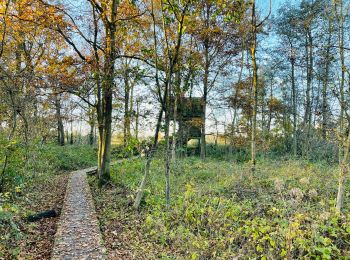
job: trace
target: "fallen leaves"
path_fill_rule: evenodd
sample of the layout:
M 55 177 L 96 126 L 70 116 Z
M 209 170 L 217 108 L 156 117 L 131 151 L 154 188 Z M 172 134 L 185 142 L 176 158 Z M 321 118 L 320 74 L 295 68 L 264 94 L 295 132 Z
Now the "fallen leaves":
M 59 217 L 42 219 L 35 223 L 31 223 L 27 222 L 18 215 L 17 219 L 19 223 L 20 229 L 23 234 L 23 239 L 20 240 L 18 246 L 19 253 L 18 258 L 21 259 L 50 259 L 51 251 L 54 241 L 54 236 L 56 232 L 57 224 Z M 66 174 L 59 174 L 61 175 L 46 176 L 42 179 L 37 180 L 36 184 L 24 192 L 28 192 L 20 203 L 22 211 L 26 211 L 37 212 L 54 208 L 60 211 L 63 203 L 65 192 L 66 183 L 68 175 Z

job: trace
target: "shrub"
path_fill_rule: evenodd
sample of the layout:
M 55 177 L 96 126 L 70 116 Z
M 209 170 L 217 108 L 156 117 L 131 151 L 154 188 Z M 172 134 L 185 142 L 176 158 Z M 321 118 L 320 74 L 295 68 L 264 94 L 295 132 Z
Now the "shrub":
M 260 160 L 255 176 L 249 176 L 249 164 L 235 164 L 230 161 L 216 161 L 209 158 L 204 162 L 194 156 L 182 160 L 178 159 L 172 168 L 172 194 L 171 207 L 165 211 L 164 186 L 164 159 L 155 159 L 152 165 L 151 174 L 141 213 L 143 220 L 143 233 L 149 242 L 168 250 L 180 258 L 184 256 L 196 259 L 208 259 L 213 258 L 226 259 L 234 257 L 242 258 L 277 259 L 285 258 L 296 259 L 302 258 L 315 259 L 340 259 L 350 253 L 350 247 L 347 242 L 350 238 L 350 214 L 346 211 L 342 217 L 334 213 L 334 201 L 328 198 L 335 196 L 336 184 L 336 172 L 331 170 L 333 166 L 321 163 L 315 164 L 305 161 L 282 161 Z M 142 176 L 143 164 L 141 159 L 131 162 L 126 162 L 113 169 L 113 181 L 127 187 L 132 197 Z M 323 191 L 320 195 L 317 190 Z

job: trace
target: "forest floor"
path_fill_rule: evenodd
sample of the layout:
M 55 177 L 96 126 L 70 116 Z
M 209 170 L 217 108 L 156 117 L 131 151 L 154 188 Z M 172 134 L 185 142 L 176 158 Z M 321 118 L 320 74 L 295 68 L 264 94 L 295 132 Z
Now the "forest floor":
M 143 200 L 139 210 L 135 211 L 132 206 L 138 186 L 143 176 L 144 159 L 126 160 L 111 166 L 111 185 L 100 190 L 95 176 L 89 176 L 89 181 L 105 248 L 110 259 L 231 259 L 235 257 L 241 258 L 284 259 L 349 259 L 350 251 L 350 185 L 347 181 L 344 209 L 341 215 L 336 214 L 334 209 L 337 186 L 338 165 L 319 161 L 291 160 L 286 157 L 281 157 L 275 160 L 270 158 L 260 158 L 257 163 L 257 170 L 253 176 L 250 172 L 250 163 L 227 159 L 207 158 L 204 162 L 195 156 L 177 160 L 171 167 L 171 206 L 167 210 L 165 206 L 165 197 L 164 158 L 156 157 L 153 161 Z M 68 178 L 68 172 L 92 166 L 96 157 L 96 150 L 91 147 L 68 146 L 64 147 L 48 146 L 37 152 L 37 157 L 32 172 L 24 171 L 22 184 L 13 185 L 12 191 L 0 193 L 0 234 L 6 234 L 0 236 L 0 259 L 49 259 L 53 248 L 58 218 L 48 218 L 35 222 L 25 221 L 28 215 L 50 209 L 61 210 Z
M 144 162 L 141 158 L 133 161 L 126 161 L 112 167 L 112 180 L 115 185 L 99 190 L 95 177 L 90 177 L 90 182 L 105 245 L 110 259 L 174 259 L 183 258 L 200 259 L 256 258 L 269 259 L 298 258 L 345 259 L 350 255 L 350 235 L 349 192 L 347 192 L 344 213 L 340 216 L 335 213 L 334 207 L 337 185 L 338 165 L 324 162 L 313 163 L 306 161 L 283 158 L 278 160 L 266 159 L 258 161 L 257 170 L 252 177 L 249 163 L 240 163 L 232 161 L 208 158 L 205 162 L 193 157 L 178 160 L 172 165 L 171 182 L 171 206 L 168 211 L 165 206 L 164 186 L 164 159 L 154 159 L 141 208 L 137 212 L 131 207 L 143 172 Z
M 28 222 L 27 216 L 41 212 L 54 209 L 59 215 L 63 204 L 69 173 L 75 170 L 90 167 L 94 165 L 96 161 L 96 151 L 92 146 L 80 145 L 59 146 L 48 144 L 31 147 L 29 159 L 25 164 L 19 152 L 14 155 L 11 159 L 9 171 L 6 176 L 7 185 L 5 191 L 0 194 L 0 259 L 50 259 L 59 217 L 44 218 L 35 222 Z
M 11 205 L 11 210 L 14 214 L 12 219 L 8 219 L 11 223 L 7 230 L 2 230 L 5 235 L 0 239 L 7 240 L 6 248 L 0 248 L 1 254 L 0 258 L 7 259 L 19 258 L 22 259 L 50 259 L 51 252 L 54 242 L 54 238 L 57 228 L 57 223 L 60 217 L 44 218 L 36 222 L 30 222 L 26 221 L 26 216 L 35 213 L 53 209 L 57 212 L 60 213 L 64 199 L 68 174 L 58 174 L 56 175 L 43 175 L 35 179 L 35 183 L 31 183 L 23 190 L 17 192 L 16 204 Z

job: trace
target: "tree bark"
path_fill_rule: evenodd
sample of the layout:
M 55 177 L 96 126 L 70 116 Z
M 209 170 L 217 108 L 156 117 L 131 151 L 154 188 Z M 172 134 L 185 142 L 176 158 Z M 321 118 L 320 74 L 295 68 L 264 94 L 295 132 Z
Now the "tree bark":
M 271 128 L 272 116 L 272 108 L 271 103 L 269 106 L 268 118 L 267 125 L 267 133 L 269 133 Z M 270 102 L 273 100 L 273 76 L 271 76 L 270 83 Z
M 177 140 L 176 135 L 177 134 L 176 131 L 177 112 L 177 106 L 178 100 L 176 90 L 174 93 L 174 100 L 173 117 L 173 130 L 172 143 L 171 156 L 171 160 L 174 162 L 176 159 L 176 144 Z
M 145 166 L 144 175 L 139 187 L 137 193 L 133 206 L 136 209 L 138 209 L 140 205 L 143 195 L 144 191 L 147 181 L 150 170 L 150 166 L 155 152 L 157 148 L 158 142 L 159 132 L 160 130 L 163 113 L 163 107 L 161 107 L 158 117 L 155 131 L 153 143 L 150 149 L 147 154 L 147 158 Z
M 291 71 L 292 91 L 292 103 L 293 111 L 292 109 L 293 117 L 293 154 L 295 158 L 297 155 L 297 91 L 295 83 L 295 57 L 294 48 L 291 44 L 291 52 L 292 50 L 291 57 Z
M 166 206 L 169 207 L 170 203 L 170 166 L 171 158 L 170 139 L 169 135 L 170 129 L 170 121 L 168 109 L 169 109 L 169 105 L 168 104 L 167 109 L 165 112 L 165 140 L 166 146 L 165 165 L 165 180 L 166 180 L 165 184 L 166 202 Z
M 304 124 L 306 128 L 306 134 L 305 147 L 303 152 L 307 155 L 309 154 L 310 138 L 311 133 L 312 115 L 312 97 L 311 97 L 313 90 L 312 82 L 313 76 L 313 45 L 311 29 L 309 28 L 308 27 L 306 34 L 306 56 L 307 74 L 307 78 L 306 99 L 305 111 L 304 120 Z
M 73 130 L 73 115 L 71 115 L 70 126 L 70 131 L 71 129 L 70 136 L 70 145 L 73 145 L 74 141 Z
M 201 159 L 204 160 L 206 156 L 206 115 L 207 105 L 208 87 L 209 67 L 209 47 L 207 43 L 205 45 L 205 65 L 204 69 L 203 90 L 203 98 L 202 103 L 203 107 L 201 119 L 202 123 L 201 128 L 201 133 L 200 146 L 201 144 L 200 155 Z
M 55 106 L 56 110 L 57 128 L 57 141 L 59 145 L 63 146 L 65 145 L 64 128 L 62 120 L 61 111 L 61 107 L 60 98 L 58 94 L 55 94 Z
M 118 2 L 117 0 L 113 0 L 111 4 L 111 8 L 110 21 L 104 21 L 106 34 L 105 51 L 104 78 L 103 78 L 101 87 L 102 91 L 102 114 L 100 114 L 102 123 L 103 132 L 100 138 L 100 165 L 98 165 L 99 180 L 99 184 L 103 185 L 108 183 L 110 179 L 110 171 L 111 149 L 112 125 L 112 100 L 113 96 L 112 93 L 114 86 L 114 68 L 116 56 L 116 22 Z
M 128 144 L 128 140 L 130 139 L 130 114 L 129 107 L 130 97 L 130 93 L 129 76 L 128 67 L 127 64 L 125 69 L 124 76 L 124 130 L 123 128 L 124 134 L 124 146 L 125 148 Z
M 256 162 L 256 135 L 257 115 L 257 105 L 258 101 L 257 88 L 257 73 L 258 67 L 257 69 L 256 54 L 256 49 L 257 41 L 256 37 L 257 31 L 256 33 L 257 27 L 256 22 L 255 5 L 255 1 L 253 1 L 252 8 L 251 27 L 252 25 L 252 37 L 253 37 L 250 50 L 251 51 L 252 67 L 253 71 L 252 90 L 252 115 L 251 138 L 251 170 L 253 174 L 255 172 Z
M 12 118 L 12 127 L 8 137 L 8 141 L 9 143 L 12 139 L 14 137 L 17 126 L 17 110 L 14 102 L 14 98 L 12 94 L 12 91 L 10 91 L 10 98 L 11 100 L 13 113 Z M 5 190 L 3 189 L 5 178 L 5 174 L 8 164 L 9 159 L 8 156 L 8 152 L 6 151 L 3 165 L 2 170 L 0 177 L 0 192 L 2 192 Z
M 336 203 L 336 210 L 339 214 L 343 206 L 344 196 L 345 190 L 346 178 L 349 172 L 349 158 L 350 136 L 350 131 L 349 129 L 350 125 L 348 125 L 347 134 L 346 140 L 344 140 L 344 116 L 346 112 L 344 106 L 345 102 L 345 94 L 344 90 L 345 82 L 345 71 L 346 71 L 344 47 L 344 26 L 343 5 L 343 1 L 340 1 L 340 7 L 339 28 L 339 34 L 338 38 L 339 50 L 341 66 L 341 76 L 339 90 L 340 113 L 339 118 L 339 147 L 338 153 L 340 168 L 338 182 L 338 189 Z
M 340 55 L 341 67 L 341 76 L 339 89 L 340 103 L 344 104 L 345 100 L 344 92 L 345 80 L 345 73 L 346 69 L 345 64 L 344 41 L 344 27 L 343 6 L 343 1 L 340 1 L 340 9 L 339 30 L 339 40 L 338 38 Z M 344 129 L 344 106 L 342 105 L 340 107 L 339 123 L 339 127 L 340 139 L 342 139 L 342 137 Z M 341 159 L 343 155 L 343 150 L 341 145 L 339 145 L 338 154 L 339 163 L 341 163 Z
M 330 49 L 332 34 L 332 23 L 331 18 L 328 18 L 328 34 L 326 51 L 325 58 L 325 70 L 323 79 L 322 98 L 322 135 L 323 139 L 327 139 L 327 125 L 328 115 L 327 117 L 328 111 L 327 112 L 328 107 L 327 96 L 328 92 L 329 76 L 330 56 Z
M 94 140 L 95 125 L 94 110 L 91 106 L 89 109 L 89 118 L 90 116 L 89 120 L 90 128 L 89 139 L 89 143 L 92 147 L 93 143 L 94 145 L 95 139 Z
M 210 65 L 209 54 L 209 38 L 204 39 L 204 67 L 203 88 L 203 102 L 202 100 L 203 109 L 201 119 L 202 123 L 201 128 L 200 151 L 200 156 L 202 160 L 204 160 L 206 156 L 206 113 L 207 105 L 209 77 L 209 69 Z M 205 24 L 206 28 L 209 28 L 210 16 L 210 8 L 209 4 L 206 4 L 206 11 Z
M 343 148 L 344 154 L 340 165 L 340 169 L 338 181 L 339 181 L 338 185 L 338 189 L 336 203 L 336 211 L 340 213 L 343 206 L 345 190 L 345 185 L 347 176 L 349 172 L 349 156 L 350 136 L 350 131 L 348 131 L 347 137 L 344 144 L 343 143 Z
M 135 123 L 135 137 L 137 141 L 139 137 L 139 110 L 140 102 L 137 98 L 136 103 L 136 108 Z

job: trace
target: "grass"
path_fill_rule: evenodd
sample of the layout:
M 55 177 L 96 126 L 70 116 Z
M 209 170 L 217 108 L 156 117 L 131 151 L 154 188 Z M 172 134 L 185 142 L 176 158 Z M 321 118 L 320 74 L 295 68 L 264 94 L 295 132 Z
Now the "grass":
M 250 175 L 250 163 L 237 163 L 226 160 L 209 159 L 203 162 L 193 156 L 176 161 L 172 166 L 171 185 L 171 207 L 167 211 L 165 207 L 164 159 L 155 159 L 152 165 L 151 173 L 140 211 L 136 213 L 130 208 L 143 173 L 144 161 L 140 159 L 124 162 L 112 167 L 112 179 L 116 187 L 99 192 L 95 183 L 91 180 L 104 238 L 111 257 L 121 256 L 138 259 L 179 258 L 205 259 L 210 258 L 226 259 L 231 257 L 276 259 L 280 258 L 329 259 L 345 259 L 350 253 L 350 228 L 349 193 L 347 193 L 343 216 L 338 216 L 334 211 L 337 182 L 338 166 L 320 162 L 316 163 L 293 160 L 260 160 L 254 176 Z
M 10 156 L 10 163 L 5 178 L 6 182 L 5 191 L 0 194 L 0 259 L 49 259 L 53 244 L 56 227 L 57 218 L 44 219 L 38 222 L 30 223 L 25 220 L 28 215 L 47 210 L 54 209 L 59 212 L 62 206 L 69 171 L 90 166 L 95 165 L 96 161 L 96 152 L 93 147 L 82 145 L 63 146 L 49 145 L 34 145 L 30 147 L 28 160 L 26 164 L 23 161 L 24 152 L 20 149 L 15 150 Z

